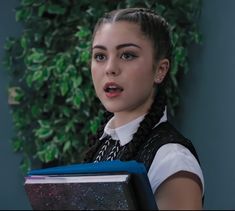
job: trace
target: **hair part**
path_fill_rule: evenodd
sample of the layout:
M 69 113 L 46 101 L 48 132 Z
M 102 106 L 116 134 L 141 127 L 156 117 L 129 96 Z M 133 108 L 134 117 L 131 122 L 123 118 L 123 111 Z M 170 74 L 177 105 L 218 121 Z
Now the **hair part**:
M 154 56 L 156 63 L 161 59 L 166 58 L 171 62 L 171 56 L 172 46 L 170 33 L 170 29 L 169 25 L 165 19 L 151 10 L 146 8 L 128 8 L 124 9 L 115 10 L 105 14 L 104 17 L 100 18 L 95 26 L 93 34 L 93 40 L 96 33 L 103 24 L 108 23 L 113 23 L 123 21 L 125 21 L 139 25 L 143 35 L 150 39 L 153 44 Z

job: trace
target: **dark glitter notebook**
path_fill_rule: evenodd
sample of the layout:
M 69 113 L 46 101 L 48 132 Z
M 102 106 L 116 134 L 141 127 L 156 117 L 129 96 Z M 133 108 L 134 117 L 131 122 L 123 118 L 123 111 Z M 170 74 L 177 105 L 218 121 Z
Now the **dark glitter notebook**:
M 33 210 L 133 210 L 137 209 L 152 210 L 157 210 L 157 208 L 147 175 L 144 165 L 135 161 L 122 162 L 120 161 L 104 161 L 106 162 L 73 165 L 56 167 L 31 171 L 25 179 L 24 187 Z

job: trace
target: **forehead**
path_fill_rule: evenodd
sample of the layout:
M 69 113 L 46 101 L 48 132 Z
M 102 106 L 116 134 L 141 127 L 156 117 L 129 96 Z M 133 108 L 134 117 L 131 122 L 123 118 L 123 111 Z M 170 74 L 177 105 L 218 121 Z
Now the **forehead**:
M 151 43 L 150 41 L 142 32 L 139 25 L 135 23 L 131 23 L 126 21 L 118 21 L 120 22 L 109 23 L 105 23 L 100 26 L 96 32 L 94 37 L 93 44 L 94 45 L 98 44 L 101 45 L 105 45 L 118 44 L 128 42 L 134 42 L 146 44 L 150 45 Z

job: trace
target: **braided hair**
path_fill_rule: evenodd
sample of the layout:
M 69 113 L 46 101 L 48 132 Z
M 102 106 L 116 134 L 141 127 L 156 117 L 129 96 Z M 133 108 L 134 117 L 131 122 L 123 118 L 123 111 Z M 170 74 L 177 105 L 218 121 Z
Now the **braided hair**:
M 142 33 L 152 42 L 154 51 L 154 57 L 155 63 L 158 63 L 161 59 L 165 58 L 171 61 L 171 56 L 172 46 L 171 42 L 169 26 L 165 19 L 157 14 L 153 11 L 149 9 L 145 8 L 127 8 L 123 9 L 115 10 L 105 14 L 103 18 L 99 19 L 94 29 L 93 36 L 93 40 L 95 36 L 97 31 L 103 24 L 108 23 L 112 23 L 121 21 L 125 21 L 133 23 L 139 25 Z M 167 84 L 168 79 L 169 71 L 161 84 L 158 84 L 154 100 L 148 112 L 145 116 L 140 125 L 138 129 L 134 135 L 132 141 L 127 144 L 127 148 L 122 156 L 122 160 L 129 160 L 133 158 L 137 152 L 142 143 L 146 141 L 146 137 L 148 137 L 150 130 L 159 122 L 163 115 L 166 105 L 166 95 L 165 91 Z M 95 154 L 101 143 L 98 139 L 103 131 L 105 124 L 102 124 L 98 133 L 96 137 L 92 139 L 96 142 L 90 149 L 86 155 L 84 161 L 87 162 L 91 161 L 94 154 Z M 104 121 L 107 122 L 111 116 L 108 111 L 105 119 L 104 117 Z

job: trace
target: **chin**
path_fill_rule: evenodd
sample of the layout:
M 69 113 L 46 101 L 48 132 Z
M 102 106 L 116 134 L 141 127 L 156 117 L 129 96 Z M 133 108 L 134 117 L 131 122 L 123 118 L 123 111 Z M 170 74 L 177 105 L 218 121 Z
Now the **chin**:
M 115 107 L 117 106 L 112 106 L 103 104 L 105 108 L 108 112 L 115 113 L 120 111 L 120 108 Z
M 107 111 L 111 113 L 115 113 L 116 111 L 117 110 L 110 107 L 104 106 Z

